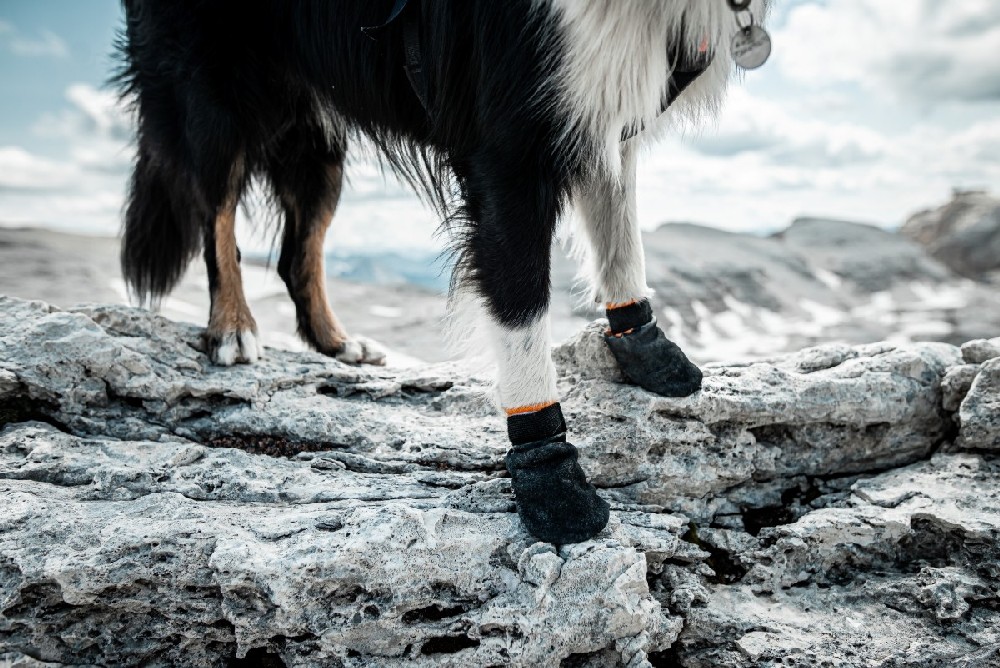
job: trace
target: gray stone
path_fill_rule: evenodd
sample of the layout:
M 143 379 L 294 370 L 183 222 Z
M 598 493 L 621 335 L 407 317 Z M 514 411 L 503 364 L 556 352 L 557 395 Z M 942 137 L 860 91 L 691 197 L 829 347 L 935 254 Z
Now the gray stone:
M 944 344 L 824 346 L 752 363 L 707 366 L 703 391 L 684 399 L 664 399 L 621 384 L 596 322 L 555 352 L 571 439 L 580 446 L 583 464 L 613 509 L 611 524 L 592 541 L 560 548 L 532 541 L 518 522 L 502 461 L 506 441 L 483 378 L 461 363 L 359 370 L 315 354 L 270 350 L 260 365 L 219 369 L 206 363 L 197 329 L 126 307 L 84 306 L 62 310 L 40 303 L 0 298 L 0 463 L 0 657 L 67 664 L 223 666 L 238 657 L 293 666 L 497 665 L 582 666 L 770 666 L 778 664 L 859 666 L 990 665 L 1000 644 L 997 591 L 1000 524 L 997 462 L 982 454 L 933 454 L 955 434 L 948 402 L 957 400 L 964 371 L 960 349 Z M 960 445 L 983 450 L 1000 432 L 992 418 L 999 359 L 984 364 L 959 408 Z
M 259 364 L 225 369 L 211 366 L 199 348 L 199 331 L 132 308 L 90 306 L 63 311 L 38 303 L 5 300 L 0 305 L 11 317 L 0 331 L 0 367 L 16 375 L 23 396 L 52 419 L 78 433 L 135 440 L 186 440 L 217 445 L 236 445 L 274 454 L 302 450 L 329 450 L 347 468 L 361 472 L 428 471 L 501 471 L 505 445 L 502 426 L 489 402 L 486 382 L 455 364 L 398 370 L 350 368 L 317 354 L 273 351 Z M 707 368 L 703 391 L 685 399 L 664 399 L 621 384 L 598 323 L 555 351 L 570 434 L 595 482 L 619 503 L 657 506 L 703 520 L 747 506 L 771 505 L 802 476 L 855 473 L 914 461 L 929 454 L 949 428 L 941 404 L 941 377 L 960 360 L 957 348 L 943 344 L 844 346 L 819 347 L 767 362 Z
M 794 665 L 799 666 L 993 666 L 1000 657 L 1000 592 L 996 584 L 1000 539 L 1000 472 L 997 462 L 970 455 L 938 455 L 932 460 L 856 483 L 853 503 L 848 507 L 814 511 L 793 524 L 767 529 L 761 536 L 761 547 L 740 555 L 754 564 L 739 584 L 708 584 L 704 604 L 690 609 L 675 652 L 685 667 Z
M 16 377 L 12 371 L 0 369 L 0 400 L 10 395 L 13 395 L 20 385 Z
M 64 664 L 58 664 L 38 661 L 21 653 L 0 653 L 0 668 L 47 668 L 52 667 L 61 666 Z M 87 666 L 82 666 L 82 664 L 76 664 L 81 668 L 92 668 Z
M 29 423 L 9 426 L 0 436 L 0 555 L 0 645 L 31 653 L 43 660 L 138 666 L 148 657 L 174 665 L 223 665 L 223 658 L 267 649 L 281 655 L 289 665 L 352 665 L 532 663 L 610 648 L 626 664 L 672 638 L 660 636 L 664 617 L 644 582 L 648 563 L 629 536 L 639 530 L 665 559 L 691 551 L 669 531 L 648 526 L 627 530 L 619 519 L 596 541 L 560 549 L 532 542 L 511 511 L 509 489 L 498 490 L 506 508 L 468 512 L 448 508 L 447 490 L 421 482 L 416 474 L 357 473 L 341 468 L 317 469 L 308 462 L 255 456 L 233 449 L 212 449 L 192 444 L 89 440 L 61 433 L 49 426 Z
M 685 399 L 665 399 L 591 375 L 606 365 L 599 357 L 595 366 L 564 366 L 565 408 L 571 436 L 577 439 L 597 485 L 614 488 L 614 497 L 645 504 L 656 504 L 703 521 L 720 513 L 738 512 L 740 507 L 777 504 L 782 491 L 796 484 L 798 476 L 858 473 L 883 466 L 909 463 L 929 454 L 949 428 L 941 406 L 940 381 L 947 368 L 960 362 L 957 349 L 943 344 L 917 344 L 903 348 L 881 345 L 844 350 L 834 346 L 835 356 L 823 347 L 771 361 L 737 366 L 707 366 L 702 391 Z M 589 329 L 568 345 L 595 347 L 600 333 Z M 557 359 L 568 359 L 569 355 L 557 349 Z
M 961 347 L 963 359 L 970 364 L 980 364 L 996 358 L 1000 357 L 1000 337 L 989 339 L 979 339 L 965 343 Z
M 950 368 L 942 380 L 942 405 L 945 410 L 951 412 L 956 412 L 969 391 L 980 369 L 980 364 L 963 364 Z
M 901 233 L 923 245 L 932 255 L 960 274 L 971 278 L 984 279 L 989 273 L 1000 269 L 1000 201 L 983 191 L 956 191 L 950 202 L 936 209 L 920 212 L 912 216 L 901 229 Z
M 961 448 L 991 450 L 1000 448 L 1000 358 L 995 358 L 983 364 L 959 409 L 960 433 L 957 443 Z

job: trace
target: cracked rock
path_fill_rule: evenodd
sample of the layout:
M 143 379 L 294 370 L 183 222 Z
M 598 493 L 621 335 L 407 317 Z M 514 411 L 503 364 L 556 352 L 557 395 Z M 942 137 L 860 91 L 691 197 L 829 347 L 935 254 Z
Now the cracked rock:
M 961 404 L 958 414 L 961 426 L 958 444 L 961 448 L 972 449 L 994 450 L 1000 448 L 1000 358 L 994 358 L 984 363 Z
M 980 364 L 996 358 L 1000 358 L 1000 337 L 989 339 L 979 339 L 965 343 L 961 347 L 963 359 L 970 364 Z
M 581 448 L 581 462 L 613 510 L 609 527 L 590 542 L 558 548 L 533 541 L 519 524 L 502 460 L 507 440 L 488 400 L 488 383 L 468 366 L 456 362 L 408 369 L 358 369 L 312 353 L 271 352 L 255 367 L 213 368 L 199 349 L 199 330 L 127 307 L 87 305 L 66 309 L 0 297 L 0 664 L 229 666 L 238 659 L 249 665 L 321 666 L 484 665 L 595 666 L 877 666 L 994 665 L 1000 643 L 998 461 L 998 359 L 983 362 L 975 380 L 958 347 L 933 343 L 826 346 L 757 362 L 707 366 L 703 391 L 685 399 L 665 399 L 621 383 L 596 323 L 555 351 L 570 436 Z

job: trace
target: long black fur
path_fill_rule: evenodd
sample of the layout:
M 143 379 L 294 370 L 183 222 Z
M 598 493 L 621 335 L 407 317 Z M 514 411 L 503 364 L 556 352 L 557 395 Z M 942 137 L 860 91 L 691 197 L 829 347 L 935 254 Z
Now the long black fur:
M 371 40 L 361 29 L 385 22 L 394 0 L 123 0 L 127 23 L 119 45 L 123 64 L 118 80 L 122 94 L 133 103 L 138 119 L 138 159 L 126 209 L 122 258 L 125 277 L 136 294 L 156 297 L 169 291 L 206 238 L 213 216 L 234 190 L 240 195 L 254 176 L 271 185 L 286 214 L 279 270 L 292 290 L 294 246 L 303 235 L 290 214 L 289 202 L 315 206 L 328 186 L 317 172 L 330 163 L 343 162 L 349 143 L 363 138 L 374 146 L 386 165 L 401 175 L 451 221 L 460 259 L 457 275 L 480 292 L 497 321 L 510 326 L 528 323 L 548 305 L 549 248 L 558 215 L 583 161 L 560 145 L 561 120 L 549 79 L 561 58 L 550 16 L 532 9 L 532 0 L 493 2 L 426 0 L 417 6 L 430 96 L 428 114 L 404 74 L 403 42 L 395 27 Z

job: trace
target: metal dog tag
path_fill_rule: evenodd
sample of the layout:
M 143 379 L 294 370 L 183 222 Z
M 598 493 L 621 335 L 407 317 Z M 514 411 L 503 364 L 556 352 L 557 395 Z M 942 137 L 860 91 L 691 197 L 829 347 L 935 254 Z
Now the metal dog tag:
M 731 44 L 731 51 L 733 59 L 737 66 L 749 70 L 757 69 L 767 61 L 771 53 L 772 46 L 770 35 L 760 26 L 752 24 L 739 30 L 733 37 Z

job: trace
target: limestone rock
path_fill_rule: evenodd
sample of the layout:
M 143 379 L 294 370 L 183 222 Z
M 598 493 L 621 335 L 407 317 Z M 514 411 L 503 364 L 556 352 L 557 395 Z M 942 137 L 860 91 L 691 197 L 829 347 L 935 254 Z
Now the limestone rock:
M 550 658 L 611 648 L 633 657 L 658 645 L 664 616 L 645 585 L 647 563 L 619 518 L 597 541 L 559 549 L 530 540 L 509 508 L 472 512 L 448 508 L 447 489 L 418 473 L 358 473 L 341 467 L 314 467 L 315 461 L 278 459 L 191 444 L 85 440 L 36 423 L 9 426 L 0 436 L 0 518 L 0 642 L 45 660 L 136 666 L 146 661 L 195 666 L 224 665 L 224 658 L 264 651 L 280 654 L 288 665 L 442 665 L 547 662 Z M 645 526 L 638 530 L 668 559 L 691 551 L 668 530 Z
M 739 555 L 753 564 L 739 585 L 708 584 L 705 605 L 691 609 L 674 653 L 685 667 L 794 665 L 799 666 L 975 666 L 983 668 L 1000 664 L 1000 590 L 996 581 L 1000 543 L 1000 470 L 996 462 L 969 455 L 938 455 L 931 461 L 858 482 L 849 506 L 818 510 L 789 525 L 766 529 L 760 536 L 761 548 Z
M 1000 201 L 984 191 L 956 191 L 951 201 L 945 205 L 936 209 L 920 212 L 912 216 L 901 229 L 901 233 L 923 245 L 932 256 L 946 264 L 955 271 L 967 277 L 980 279 L 1000 269 Z
M 953 413 L 959 410 L 960 405 L 968 393 L 980 369 L 980 364 L 962 364 L 949 369 L 942 380 L 942 386 L 943 398 L 942 405 L 945 410 Z
M 961 429 L 958 444 L 961 448 L 990 450 L 1000 448 L 1000 358 L 995 358 L 983 364 L 960 407 L 959 414 Z
M 1000 337 L 989 339 L 979 339 L 965 343 L 961 347 L 963 358 L 967 363 L 974 364 L 980 364 L 995 358 L 1000 357 Z
M 213 368 L 201 352 L 199 329 L 126 307 L 84 306 L 63 309 L 0 297 L 0 664 L 337 666 L 468 665 L 610 666 L 937 665 L 989 666 L 998 656 L 1000 493 L 995 459 L 1000 359 L 964 366 L 960 349 L 942 344 L 829 345 L 752 363 L 707 366 L 703 391 L 685 399 L 664 399 L 622 384 L 595 323 L 554 352 L 571 438 L 581 449 L 583 465 L 613 508 L 611 525 L 591 542 L 560 547 L 534 542 L 518 522 L 502 461 L 506 442 L 483 379 L 462 362 L 398 369 L 355 369 L 316 354 L 272 351 L 255 367 Z

